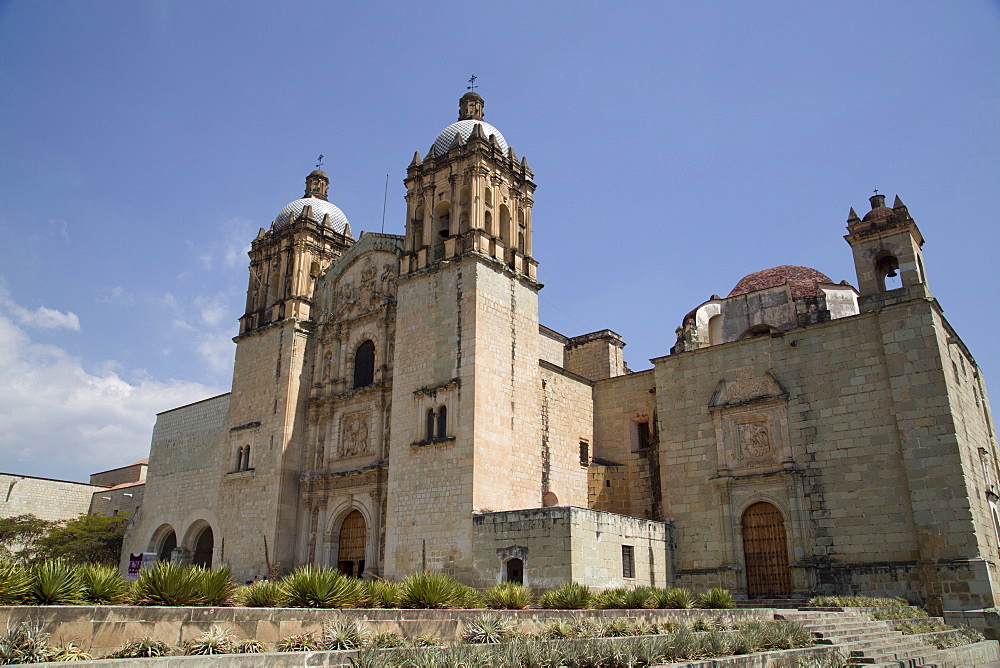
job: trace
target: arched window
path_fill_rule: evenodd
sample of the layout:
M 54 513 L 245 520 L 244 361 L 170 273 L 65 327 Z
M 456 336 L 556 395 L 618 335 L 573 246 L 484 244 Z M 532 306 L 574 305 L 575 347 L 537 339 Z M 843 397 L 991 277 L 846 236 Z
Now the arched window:
M 485 187 L 485 203 L 488 207 L 493 205 L 493 190 L 489 187 Z
M 425 207 L 421 206 L 416 209 L 412 224 L 413 236 L 412 240 L 413 248 L 414 250 L 419 249 L 424 245 L 423 235 L 423 231 L 425 212 Z
M 889 291 L 903 287 L 899 269 L 899 262 L 895 255 L 885 252 L 878 255 L 874 260 L 877 279 L 879 287 L 882 291 Z
M 206 568 L 211 568 L 214 545 L 214 535 L 210 526 L 206 526 L 199 534 L 195 543 L 195 547 L 192 562 L 194 566 L 202 566 Z
M 240 470 L 244 471 L 249 470 L 250 456 L 250 446 L 249 444 L 242 447 L 242 457 Z
M 434 409 L 428 409 L 426 415 L 426 419 L 425 440 L 429 442 L 434 439 L 435 420 Z
M 375 347 L 374 343 L 370 340 L 366 340 L 358 347 L 355 355 L 354 368 L 354 379 L 353 386 L 355 389 L 365 387 L 371 385 L 374 381 Z
M 499 234 L 505 245 L 509 248 L 511 240 L 511 232 L 510 228 L 511 224 L 511 217 L 509 209 L 506 205 L 501 205 L 500 212 Z
M 721 313 L 715 315 L 710 318 L 708 323 L 709 337 L 709 345 L 717 345 L 723 343 L 723 316 Z
M 171 529 L 162 539 L 157 550 L 158 561 L 170 561 L 172 557 L 172 552 L 177 546 L 177 542 L 176 533 Z
M 240 446 L 237 451 L 237 455 L 233 471 L 238 471 L 242 470 L 243 455 L 244 451 L 244 447 Z
M 436 424 L 436 434 L 437 438 L 447 438 L 447 410 L 445 406 L 441 406 L 438 410 Z
M 487 234 L 488 235 L 492 236 L 494 233 L 493 229 L 492 214 L 491 212 L 487 211 L 484 216 L 484 228 Z

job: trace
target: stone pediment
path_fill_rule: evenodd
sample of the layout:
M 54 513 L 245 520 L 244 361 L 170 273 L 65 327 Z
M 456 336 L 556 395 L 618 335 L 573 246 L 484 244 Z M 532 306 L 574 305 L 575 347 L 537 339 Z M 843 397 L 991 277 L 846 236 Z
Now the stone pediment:
M 787 392 L 769 371 L 760 376 L 755 376 L 750 365 L 737 370 L 734 378 L 720 380 L 710 402 L 710 408 L 720 408 L 771 399 L 787 397 Z

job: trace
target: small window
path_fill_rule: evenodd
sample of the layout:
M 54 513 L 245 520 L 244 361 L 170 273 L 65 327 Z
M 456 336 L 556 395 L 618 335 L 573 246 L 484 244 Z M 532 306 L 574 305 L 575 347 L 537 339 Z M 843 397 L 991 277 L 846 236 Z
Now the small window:
M 371 340 L 367 340 L 358 347 L 355 355 L 354 370 L 354 381 L 353 385 L 354 389 L 366 387 L 374 383 L 375 346 Z
M 635 578 L 634 547 L 630 545 L 622 545 L 622 568 L 623 578 Z
M 434 436 L 435 422 L 435 417 L 433 409 L 428 409 L 426 413 L 426 419 L 425 440 L 429 442 L 433 440 Z
M 240 470 L 244 471 L 249 470 L 250 456 L 250 445 L 246 445 L 243 449 L 242 459 L 241 466 Z
M 579 447 L 580 463 L 583 466 L 589 466 L 590 462 L 589 447 L 589 442 L 581 440 L 579 443 Z
M 441 406 L 438 411 L 436 423 L 436 434 L 437 438 L 442 439 L 447 437 L 447 410 L 445 406 Z

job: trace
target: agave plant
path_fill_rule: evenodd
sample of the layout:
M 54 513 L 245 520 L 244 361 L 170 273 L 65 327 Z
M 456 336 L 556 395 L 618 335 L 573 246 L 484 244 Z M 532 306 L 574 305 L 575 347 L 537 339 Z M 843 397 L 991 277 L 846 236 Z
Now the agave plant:
M 663 609 L 689 609 L 694 607 L 695 603 L 695 599 L 693 593 L 687 588 L 672 588 L 654 589 L 651 595 L 651 602 L 656 608 Z
M 394 608 L 398 606 L 401 589 L 400 583 L 392 581 L 380 579 L 369 580 L 363 581 L 363 598 L 365 603 L 368 607 L 379 608 Z
M 547 609 L 588 609 L 592 596 L 588 587 L 572 582 L 567 582 L 557 588 L 544 592 L 539 601 L 539 607 Z
M 14 625 L 8 624 L 5 635 L 0 636 L 0 664 L 15 664 L 44 662 L 50 660 L 52 654 L 52 650 L 47 643 L 50 634 L 42 632 L 40 623 L 24 622 Z
M 352 650 L 361 648 L 368 644 L 371 634 L 370 630 L 362 623 L 356 620 L 343 618 L 328 624 L 324 625 L 322 633 L 322 644 L 328 650 Z
M 343 608 L 356 606 L 362 596 L 361 581 L 350 577 L 334 569 L 316 568 L 308 565 L 296 569 L 281 581 L 281 588 L 288 605 L 295 607 L 326 608 Z
M 53 560 L 48 560 L 38 564 L 31 568 L 27 600 L 32 603 L 44 605 L 71 605 L 83 602 L 83 584 L 78 567 L 61 561 Z
M 516 630 L 509 620 L 496 613 L 487 613 L 478 616 L 466 625 L 462 637 L 463 641 L 467 643 L 499 643 L 512 638 L 515 634 Z
M 260 580 L 238 590 L 235 596 L 241 606 L 248 607 L 270 608 L 281 607 L 284 601 L 284 596 L 280 583 L 268 580 Z
M 266 651 L 265 645 L 261 642 L 255 639 L 249 639 L 237 642 L 233 646 L 232 653 L 239 654 L 262 653 Z
M 59 662 L 86 661 L 92 660 L 93 656 L 86 652 L 78 645 L 75 642 L 71 641 L 64 645 L 51 649 L 51 661 Z
M 400 599 L 400 605 L 404 608 L 416 608 L 439 609 L 459 607 L 466 592 L 463 586 L 454 579 L 443 574 L 426 571 L 406 577 L 401 586 Z
M 441 641 L 438 637 L 431 635 L 422 635 L 413 639 L 412 643 L 414 647 L 433 647 L 441 645 Z
M 735 607 L 735 602 L 730 591 L 723 588 L 712 588 L 702 593 L 698 598 L 699 606 L 703 608 L 728 609 Z
M 210 569 L 197 568 L 196 572 L 198 578 L 202 604 L 213 606 L 225 606 L 231 604 L 237 587 L 236 583 L 232 581 L 229 565 L 224 565 L 218 568 Z
M 83 586 L 83 597 L 87 602 L 99 604 L 117 604 L 125 600 L 128 589 L 128 583 L 121 576 L 117 568 L 101 564 L 87 564 L 80 569 L 80 575 Z
M 623 598 L 623 607 L 627 609 L 643 609 L 652 607 L 652 596 L 655 588 L 643 585 L 640 585 L 627 590 Z
M 381 632 L 373 634 L 367 644 L 372 647 L 379 648 L 395 648 L 405 646 L 405 641 L 401 636 L 395 633 L 389 632 Z
M 456 607 L 464 609 L 479 609 L 485 607 L 481 592 L 477 589 L 463 584 L 459 584 L 460 590 Z
M 0 560 L 0 605 L 9 605 L 23 602 L 29 591 L 30 577 L 28 572 L 24 567 L 5 560 Z
M 151 568 L 140 570 L 134 585 L 134 592 L 136 603 L 142 605 L 155 605 L 178 606 L 200 605 L 204 603 L 201 574 L 204 569 L 182 566 L 172 562 L 160 561 Z
M 276 643 L 274 648 L 276 652 L 296 652 L 311 651 L 320 649 L 321 645 L 313 633 L 304 633 L 302 634 L 295 634 L 287 637 Z
M 213 625 L 209 630 L 202 633 L 194 639 L 185 641 L 183 646 L 185 655 L 205 655 L 228 654 L 232 653 L 238 639 L 230 629 Z
M 625 608 L 625 598 L 628 592 L 623 586 L 602 591 L 594 595 L 591 600 L 590 607 L 597 609 L 618 609 Z
M 148 637 L 142 637 L 128 641 L 124 645 L 114 652 L 110 654 L 107 658 L 146 658 L 167 656 L 171 651 L 171 646 L 166 642 Z
M 492 609 L 527 609 L 531 604 L 533 597 L 530 589 L 520 583 L 506 581 L 497 584 L 483 592 L 482 598 L 486 607 Z

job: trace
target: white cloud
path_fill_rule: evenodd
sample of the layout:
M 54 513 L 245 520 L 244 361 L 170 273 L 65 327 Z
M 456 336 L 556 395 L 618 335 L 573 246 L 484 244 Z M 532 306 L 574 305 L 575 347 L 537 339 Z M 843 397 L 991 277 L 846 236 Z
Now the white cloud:
M 97 300 L 104 303 L 128 306 L 132 306 L 136 302 L 133 294 L 129 292 L 121 286 L 116 286 L 110 290 L 107 294 Z
M 12 320 L 0 314 L 0 459 L 6 472 L 85 481 L 90 473 L 127 464 L 147 456 L 155 413 L 221 393 L 218 389 L 191 382 L 172 380 L 168 382 L 155 381 L 138 372 L 133 383 L 128 382 L 119 375 L 120 366 L 112 361 L 102 362 L 93 373 L 86 371 L 80 361 L 57 346 L 37 344 Z
M 43 306 L 40 306 L 33 311 L 20 306 L 10 299 L 9 294 L 4 285 L 0 283 L 0 306 L 9 313 L 22 325 L 42 329 L 67 329 L 73 331 L 80 331 L 80 324 L 78 316 L 72 312 L 63 312 Z

